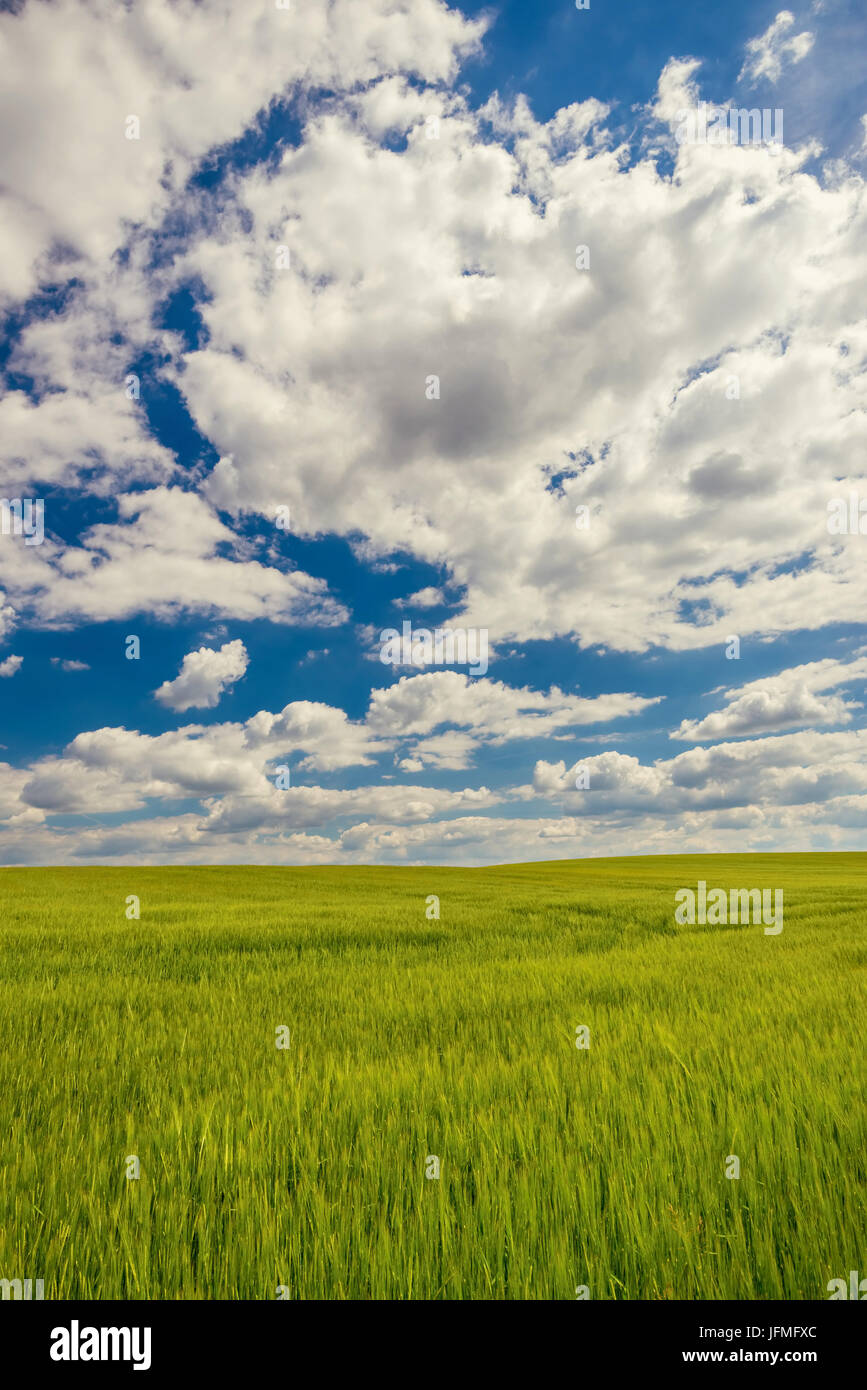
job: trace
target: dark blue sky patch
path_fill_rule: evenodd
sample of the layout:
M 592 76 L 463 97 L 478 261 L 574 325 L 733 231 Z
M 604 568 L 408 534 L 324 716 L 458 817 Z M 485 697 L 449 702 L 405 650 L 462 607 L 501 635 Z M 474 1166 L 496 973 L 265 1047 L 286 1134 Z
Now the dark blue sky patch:
M 210 339 L 210 333 L 203 319 L 200 305 L 211 302 L 211 297 L 200 279 L 186 282 L 173 291 L 157 308 L 154 317 L 154 327 L 176 333 L 180 336 L 183 352 L 197 351 L 206 347 Z
M 148 429 L 155 439 L 174 454 L 181 467 L 189 471 L 195 468 L 212 468 L 219 459 L 219 453 L 196 426 L 177 387 L 161 372 L 171 359 L 149 350 L 128 362 L 127 373 L 138 377 L 140 382 L 140 398 L 137 405 L 146 418 Z M 189 299 L 180 299 L 175 306 L 176 318 L 179 322 L 184 314 L 189 315 L 184 332 L 195 333 L 195 316 L 190 294 Z
M 232 175 L 242 173 L 256 165 L 274 168 L 279 164 L 286 151 L 300 145 L 303 132 L 303 123 L 298 114 L 296 100 L 290 98 L 275 100 L 240 137 L 210 152 L 201 162 L 190 182 L 192 188 L 212 192 Z

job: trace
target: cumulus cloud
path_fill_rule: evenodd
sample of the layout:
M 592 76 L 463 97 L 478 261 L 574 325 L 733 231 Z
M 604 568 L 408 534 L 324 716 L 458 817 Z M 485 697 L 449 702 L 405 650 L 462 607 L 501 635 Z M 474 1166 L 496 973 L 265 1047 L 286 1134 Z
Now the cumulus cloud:
M 6 75 L 0 113 L 7 134 L 1 224 L 4 228 L 1 289 L 22 298 L 43 278 L 56 281 L 64 263 L 86 273 L 88 263 L 105 263 L 125 240 L 129 226 L 159 219 L 203 156 L 239 136 L 271 101 L 303 88 L 341 89 L 398 71 L 438 82 L 453 78 L 460 56 L 474 50 L 486 26 L 430 0 L 420 0 L 403 10 L 387 0 L 333 0 L 329 5 L 239 6 L 230 0 L 138 0 L 134 6 L 118 6 L 111 0 L 31 0 L 20 13 L 0 14 L 0 50 Z M 71 129 L 75 139 L 58 139 L 58 131 Z
M 387 0 L 333 0 L 327 5 L 239 6 L 228 0 L 142 0 L 120 7 L 112 0 L 31 0 L 13 13 L 0 13 L 0 55 L 7 78 L 0 100 L 0 116 L 6 137 L 0 210 L 0 306 L 7 308 L 41 294 L 46 300 L 17 336 L 8 363 L 10 388 L 0 403 L 0 465 L 7 484 L 25 493 L 40 485 L 83 485 L 90 494 L 110 495 L 132 484 L 173 482 L 178 461 L 151 433 L 145 406 L 162 384 L 129 363 L 154 357 L 154 320 L 159 302 L 176 288 L 164 254 L 155 251 L 154 237 L 170 247 L 181 223 L 193 219 L 190 177 L 247 133 L 254 133 L 277 104 L 303 103 L 308 92 L 352 90 L 379 78 L 449 83 L 463 58 L 477 49 L 488 20 L 470 20 L 434 0 L 416 0 L 406 9 Z
M 84 477 L 90 494 L 108 494 L 134 482 L 166 482 L 177 470 L 171 452 L 152 437 L 140 406 L 124 392 L 125 359 L 130 350 L 109 341 L 118 323 L 100 315 L 92 304 L 82 304 L 63 320 L 30 325 L 21 335 L 9 362 L 16 374 L 35 376 L 41 388 L 38 399 L 22 390 L 9 390 L 0 401 L 0 460 L 6 487 L 24 494 L 49 486 L 62 488 L 79 484 Z M 87 350 L 75 346 L 79 334 L 93 336 Z M 95 347 L 103 348 L 96 363 L 90 359 Z
M 23 658 L 19 655 L 11 655 L 0 661 L 0 677 L 11 677 L 19 670 L 23 662 Z
M 62 671 L 67 672 L 76 672 L 90 670 L 90 664 L 74 659 L 62 659 L 58 657 L 50 657 L 51 664 L 59 666 Z
M 190 857 L 192 862 L 220 862 L 240 853 L 253 860 L 290 842 L 299 862 L 363 862 L 376 855 L 397 860 L 448 852 L 490 863 L 521 856 L 519 834 L 525 835 L 525 856 L 538 858 L 560 854 L 631 852 L 639 841 L 646 852 L 673 852 L 680 848 L 717 849 L 746 834 L 750 848 L 815 841 L 847 847 L 867 822 L 867 730 L 807 731 L 692 748 L 671 758 L 648 761 L 610 749 L 574 762 L 537 760 L 531 785 L 451 788 L 380 783 L 340 789 L 302 781 L 281 788 L 273 775 L 279 761 L 308 749 L 297 769 L 303 774 L 355 763 L 368 764 L 395 744 L 330 707 L 300 702 L 277 715 L 262 711 L 244 723 L 188 727 L 156 736 L 111 727 L 78 735 L 59 757 L 42 758 L 26 772 L 7 768 L 0 778 L 0 806 L 10 833 L 6 843 L 7 862 L 30 862 L 17 826 L 42 824 L 36 845 L 53 844 L 53 855 L 74 859 L 95 854 L 124 859 L 142 829 L 143 854 Z M 198 800 L 198 811 L 107 828 L 53 826 L 53 815 L 135 812 L 152 802 Z M 427 763 L 440 770 L 462 765 L 467 731 L 447 730 L 430 737 Z M 511 807 L 537 802 L 536 816 L 514 816 Z M 511 808 L 504 833 L 502 816 L 489 816 L 498 807 Z M 401 770 L 421 771 L 408 756 Z M 315 832 L 315 844 L 293 838 Z
M 480 743 L 499 745 L 509 741 L 550 736 L 567 729 L 630 717 L 659 702 L 659 697 L 650 698 L 630 693 L 611 693 L 588 698 L 566 693 L 554 686 L 547 692 L 512 687 L 488 678 L 474 678 L 453 670 L 400 678 L 394 685 L 372 692 L 366 723 L 373 732 L 392 738 L 426 737 L 412 745 L 411 760 L 443 767 L 463 767 Z M 429 737 L 444 725 L 459 726 L 455 731 Z
M 347 619 L 347 611 L 329 596 L 326 583 L 297 570 L 286 572 L 247 557 L 233 532 L 200 495 L 181 489 L 160 487 L 118 497 L 119 521 L 95 524 L 86 531 L 79 546 L 45 545 L 27 548 L 21 540 L 12 552 L 0 547 L 0 571 L 8 592 L 20 610 L 29 605 L 42 624 L 59 625 L 78 620 L 108 621 L 145 611 L 165 620 L 183 613 L 214 614 L 245 620 L 267 617 L 278 623 L 334 625 Z
M 5 596 L 0 589 L 0 640 L 4 639 L 12 630 L 15 627 L 16 615 L 14 608 L 4 602 Z
M 242 641 L 234 640 L 215 650 L 204 646 L 184 657 L 179 675 L 171 681 L 165 681 L 153 695 L 159 702 L 178 712 L 193 708 L 215 708 L 226 689 L 230 689 L 246 672 L 249 658 Z
M 410 607 L 427 608 L 443 605 L 446 601 L 441 589 L 433 586 L 428 586 L 410 595 L 405 601 Z
M 454 82 L 461 58 L 478 45 L 485 26 L 429 0 L 406 11 L 380 0 L 272 12 L 150 1 L 108 24 L 106 5 L 64 3 L 0 18 L 11 55 L 49 46 L 46 72 L 80 48 L 95 85 L 84 118 L 93 141 L 77 141 L 75 164 L 41 180 L 61 221 L 46 240 L 78 247 L 82 284 L 61 316 L 28 325 L 15 365 L 40 383 L 39 398 L 7 397 L 10 466 L 65 478 L 85 472 L 96 491 L 135 475 L 163 494 L 178 466 L 146 430 L 141 404 L 124 395 L 124 336 L 152 352 L 220 459 L 201 491 L 223 513 L 272 518 L 275 504 L 288 505 L 300 536 L 346 535 L 367 564 L 384 567 L 397 549 L 439 566 L 466 597 L 459 622 L 488 629 L 491 643 L 572 635 L 583 647 L 686 649 L 749 633 L 821 626 L 828 611 L 856 622 L 867 600 L 867 579 L 854 539 L 828 537 L 824 509 L 835 488 L 866 482 L 854 464 L 865 446 L 865 290 L 859 264 L 867 219 L 863 179 L 805 173 L 809 150 L 679 145 L 673 177 L 662 177 L 649 154 L 632 163 L 616 145 L 601 101 L 576 102 L 540 123 L 523 97 L 473 110 Z M 271 99 L 311 90 L 299 145 L 222 180 L 218 203 L 184 183 L 196 161 L 247 126 Z M 103 581 L 85 570 L 63 583 L 31 557 L 11 599 L 41 622 L 59 615 L 107 618 L 135 569 L 115 555 Z M 182 590 L 212 588 L 229 616 L 279 615 L 291 577 L 242 570 L 209 551 L 174 566 Z M 156 301 L 190 283 L 199 286 L 204 334 L 194 345 L 152 325 Z M 673 132 L 680 110 L 698 101 L 697 62 L 673 60 L 662 72 L 652 118 Z M 19 91 L 21 208 L 33 202 L 27 151 L 46 138 L 46 117 L 26 114 L 48 96 L 41 75 L 34 91 Z M 151 270 L 147 242 L 171 206 L 186 230 Z M 794 58 L 803 47 L 784 11 L 761 42 Z M 142 140 L 125 140 L 120 92 L 141 91 Z M 134 222 L 128 257 L 87 275 Z M 110 189 L 101 202 L 81 194 L 91 180 Z M 160 612 L 167 602 L 149 583 L 142 598 Z M 576 270 L 576 245 L 589 246 L 589 270 Z M 576 506 L 590 507 L 588 529 L 575 529 Z M 400 150 L 381 143 L 389 131 L 406 137 Z M 426 381 L 439 376 L 440 398 L 427 399 Z M 280 270 L 275 252 L 285 244 L 292 264 Z
M 806 30 L 790 36 L 790 31 L 795 23 L 795 17 L 790 11 L 785 10 L 778 13 L 773 22 L 763 34 L 747 42 L 746 49 L 747 57 L 739 75 L 739 80 L 757 81 L 764 78 L 771 82 L 777 83 L 786 64 L 796 64 L 803 60 L 813 47 L 815 36 L 812 32 Z
M 496 682 L 468 682 L 469 678 L 449 671 L 403 679 L 389 689 L 373 692 L 365 720 L 351 721 L 343 710 L 312 701 L 293 701 L 278 712 L 259 711 L 244 722 L 186 726 L 154 736 L 127 729 L 109 727 L 77 734 L 61 755 L 37 760 L 21 793 L 25 804 L 52 812 L 138 809 L 149 800 L 215 796 L 252 798 L 267 805 L 282 803 L 275 789 L 274 767 L 293 757 L 301 774 L 327 773 L 351 767 L 371 767 L 381 755 L 391 754 L 413 734 L 427 736 L 411 745 L 404 770 L 414 772 L 427 765 L 440 768 L 463 768 L 480 741 L 504 742 L 532 738 L 599 719 L 638 712 L 652 701 L 635 696 L 611 695 L 585 700 L 559 692 L 512 691 Z M 204 648 L 186 657 L 179 677 L 161 687 L 161 701 L 178 710 L 198 705 L 213 707 L 226 683 L 242 676 L 248 660 L 242 643 L 232 641 L 217 652 Z M 405 789 L 383 786 L 383 804 L 402 795 Z M 293 797 L 301 797 L 302 789 L 292 786 Z
M 832 692 L 837 687 L 854 683 L 862 684 L 867 674 L 867 659 L 862 658 L 845 664 L 831 659 L 806 664 L 725 692 L 725 707 L 698 720 L 684 720 L 671 737 L 682 740 L 699 741 L 723 739 L 769 733 L 797 727 L 851 723 L 855 713 L 863 708 L 863 703 Z
M 647 766 L 634 756 L 608 750 L 568 767 L 563 759 L 553 764 L 540 759 L 535 766 L 533 784 L 539 795 L 559 801 L 570 813 L 590 818 L 602 816 L 625 823 L 640 814 L 650 817 L 715 813 L 723 810 L 747 812 L 804 805 L 822 806 L 842 798 L 867 795 L 867 730 L 821 733 L 810 731 L 691 749 L 671 759 L 660 759 Z
M 400 152 L 380 147 L 366 92 L 324 103 L 309 114 L 302 143 L 274 165 L 240 174 L 220 226 L 190 240 L 179 270 L 206 285 L 208 341 L 167 367 L 201 430 L 235 461 L 232 477 L 211 475 L 203 489 L 236 515 L 266 510 L 283 494 L 300 535 L 363 533 L 366 562 L 403 550 L 444 569 L 466 598 L 454 623 L 488 629 L 491 643 L 572 635 L 582 644 L 641 652 L 656 644 L 682 650 L 724 640 L 725 634 L 823 626 L 828 610 L 856 622 L 867 600 L 867 578 L 854 537 L 831 538 L 825 526 L 829 497 L 865 481 L 856 462 L 867 443 L 867 380 L 856 364 L 867 349 L 861 251 L 867 220 L 863 181 L 853 175 L 832 186 L 803 171 L 811 151 L 749 146 L 679 145 L 673 177 L 662 177 L 649 157 L 628 165 L 605 132 L 603 107 L 588 102 L 541 124 L 521 103 L 472 111 L 456 96 L 440 96 L 440 139 L 430 141 L 417 121 Z M 698 100 L 694 64 L 671 63 L 662 75 L 655 117 L 675 128 L 678 111 Z M 291 244 L 292 268 L 274 270 L 275 246 Z M 590 247 L 590 270 L 576 270 L 577 244 Z M 425 393 L 430 374 L 440 377 L 439 399 Z M 589 507 L 589 526 L 576 528 L 577 506 Z M 294 443 L 288 468 L 283 444 L 290 429 Z M 389 242 L 387 274 L 376 249 Z
M 294 567 L 274 538 L 274 507 L 287 506 L 307 557 L 323 535 L 343 537 L 366 570 L 384 576 L 415 560 L 437 578 L 403 600 L 405 616 L 461 595 L 451 624 L 488 630 L 491 646 L 568 636 L 581 650 L 680 651 L 863 619 L 867 595 L 862 536 L 828 534 L 828 501 L 867 488 L 867 291 L 862 270 L 867 211 L 864 176 L 841 161 L 822 167 L 816 142 L 797 148 L 676 143 L 681 114 L 701 101 L 699 62 L 672 58 L 627 150 L 606 104 L 588 98 L 538 121 L 524 96 L 474 106 L 458 72 L 487 27 L 434 0 L 339 0 L 290 8 L 186 0 L 35 0 L 0 17 L 8 153 L 0 197 L 0 303 L 20 316 L 0 403 L 0 462 L 8 491 L 47 496 L 44 545 L 0 544 L 0 637 L 17 624 L 56 627 L 148 616 L 337 627 L 351 616 L 324 580 Z M 0 805 L 7 862 L 112 860 L 485 862 L 586 853 L 851 844 L 867 824 L 867 757 L 851 683 L 862 679 L 861 660 L 815 662 L 722 692 L 722 709 L 684 719 L 672 737 L 701 744 L 670 758 L 624 755 L 609 729 L 580 792 L 572 759 L 537 759 L 510 787 L 458 786 L 454 775 L 491 749 L 550 738 L 640 715 L 658 699 L 627 691 L 588 696 L 436 670 L 375 690 L 359 718 L 317 698 L 229 721 L 147 734 L 115 724 L 81 733 L 60 753 L 0 771 Z M 179 675 L 155 693 L 169 709 L 210 708 L 241 674 L 241 643 L 189 652 Z M 776 82 L 814 43 L 786 10 L 747 49 L 742 80 Z M 178 455 L 153 429 L 161 401 L 178 399 L 188 414 Z M 196 303 L 196 332 L 166 326 L 165 307 L 181 291 Z M 274 114 L 297 118 L 300 133 L 255 157 Z M 64 523 L 63 493 L 94 502 L 77 535 Z M 333 786 L 339 773 L 383 762 L 378 785 Z M 65 819 L 109 814 L 121 823 L 73 825 Z M 276 765 L 289 761 L 293 786 L 275 786 Z M 181 801 L 190 809 L 162 816 L 159 803 Z
M 533 786 L 502 789 L 375 785 L 344 789 L 294 785 L 283 791 L 249 773 L 236 779 L 236 791 L 215 793 L 218 785 L 225 787 L 227 769 L 207 768 L 210 758 L 188 760 L 180 775 L 188 789 L 196 782 L 203 804 L 197 811 L 110 826 L 50 826 L 45 818 L 57 809 L 133 809 L 130 787 L 105 764 L 107 758 L 140 779 L 137 793 L 178 798 L 178 782 L 154 780 L 185 761 L 162 740 L 153 740 L 153 757 L 142 761 L 134 744 L 143 736 L 103 730 L 98 736 L 80 736 L 64 778 L 58 763 L 45 760 L 38 780 L 0 765 L 0 808 L 4 815 L 4 861 L 39 862 L 47 857 L 70 862 L 275 862 L 312 863 L 347 862 L 489 863 L 595 854 L 652 853 L 714 852 L 788 848 L 858 848 L 867 822 L 867 731 L 795 734 L 693 750 L 651 765 L 611 751 L 583 761 L 590 784 L 579 792 L 574 786 L 574 765 L 538 762 Z M 514 808 L 537 799 L 535 814 L 513 814 Z

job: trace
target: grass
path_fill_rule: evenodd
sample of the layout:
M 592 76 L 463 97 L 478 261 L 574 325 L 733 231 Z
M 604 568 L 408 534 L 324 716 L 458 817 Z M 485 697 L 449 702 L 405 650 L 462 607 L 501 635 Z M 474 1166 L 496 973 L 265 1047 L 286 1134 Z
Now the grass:
M 867 855 L 819 854 L 609 859 L 468 870 L 435 868 L 180 868 L 4 869 L 0 875 L 0 1277 L 44 1278 L 46 1298 L 273 1299 L 281 1285 L 291 1298 L 573 1299 L 580 1285 L 595 1299 L 827 1299 L 826 1282 L 865 1265 L 864 968 L 867 961 Z M 677 926 L 673 892 L 702 878 L 711 886 L 784 888 L 785 930 L 772 938 L 760 926 Z M 127 895 L 140 897 L 141 920 L 125 919 Z M 427 895 L 441 898 L 440 920 L 426 919 Z M 140 1179 L 126 1180 L 126 1156 L 139 1156 Z M 590 1027 L 590 1049 L 576 1048 L 576 1025 Z M 438 1181 L 424 1176 L 429 1155 L 442 1163 Z M 727 1156 L 739 1156 L 740 1179 L 726 1178 Z M 292 1030 L 289 1049 L 275 1046 L 279 1025 Z

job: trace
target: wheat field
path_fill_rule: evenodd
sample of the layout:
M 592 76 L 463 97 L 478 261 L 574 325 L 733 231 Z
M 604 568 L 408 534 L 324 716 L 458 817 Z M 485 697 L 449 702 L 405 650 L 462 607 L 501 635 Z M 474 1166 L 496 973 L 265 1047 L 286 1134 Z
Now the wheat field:
M 867 855 L 812 854 L 582 860 L 478 869 L 257 867 L 5 869 L 0 872 L 0 1277 L 44 1278 L 46 1298 L 267 1299 L 813 1299 L 865 1261 L 864 980 L 867 961 Z M 673 894 L 702 880 L 713 886 L 783 888 L 786 925 L 776 937 L 756 926 L 677 925 Z

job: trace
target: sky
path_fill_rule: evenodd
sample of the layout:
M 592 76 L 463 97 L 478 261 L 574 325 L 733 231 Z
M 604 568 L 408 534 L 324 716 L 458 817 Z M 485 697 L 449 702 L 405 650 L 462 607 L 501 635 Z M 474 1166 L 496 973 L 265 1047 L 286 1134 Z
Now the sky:
M 28 0 L 0 6 L 2 169 L 0 173 L 0 862 L 7 864 L 480 864 L 626 854 L 863 849 L 867 819 L 867 465 L 867 79 L 867 14 L 860 0 L 689 6 L 640 0 L 445 5 L 438 0 Z

